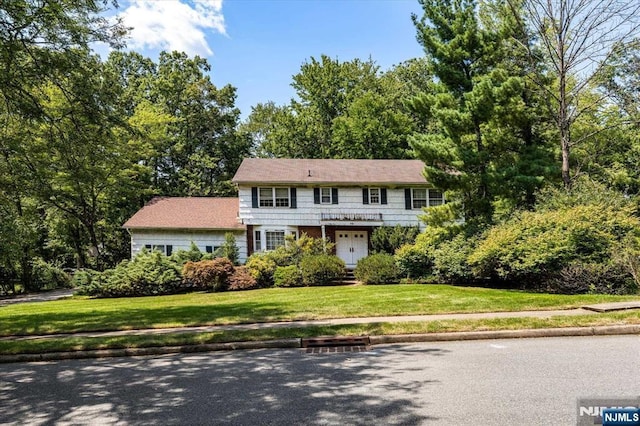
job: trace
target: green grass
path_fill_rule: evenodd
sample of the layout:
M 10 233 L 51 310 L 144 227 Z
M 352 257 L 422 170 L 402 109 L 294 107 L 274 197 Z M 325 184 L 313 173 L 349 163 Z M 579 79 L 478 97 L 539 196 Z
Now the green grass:
M 383 316 L 447 313 L 509 311 L 574 308 L 584 304 L 631 300 L 638 300 L 640 296 L 566 295 L 539 294 L 516 291 L 437 285 L 388 285 L 382 286 L 321 287 L 255 290 L 242 292 L 206 293 L 138 298 L 104 299 L 75 298 L 51 302 L 29 303 L 0 307 L 0 336 L 67 333 L 77 332 L 229 324 L 257 322 L 322 319 L 346 317 Z
M 212 343 L 265 340 L 296 337 L 301 338 L 325 335 L 362 336 L 448 332 L 525 329 L 596 326 L 624 324 L 640 324 L 640 312 L 634 311 L 621 312 L 580 316 L 563 316 L 547 318 L 514 318 L 467 320 L 453 320 L 421 322 L 382 323 L 307 327 L 303 328 L 285 328 L 239 331 L 221 331 L 201 333 L 188 333 L 157 335 L 82 338 L 78 337 L 54 338 L 23 341 L 0 341 L 0 355 L 105 349 L 137 348 L 163 346 L 176 346 Z

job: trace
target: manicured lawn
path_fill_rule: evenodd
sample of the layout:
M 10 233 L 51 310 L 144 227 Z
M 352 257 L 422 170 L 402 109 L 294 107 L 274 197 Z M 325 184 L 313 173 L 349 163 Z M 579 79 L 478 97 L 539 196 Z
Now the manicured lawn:
M 572 308 L 591 303 L 631 300 L 639 300 L 640 296 L 610 296 L 588 295 L 573 296 L 537 294 L 512 291 L 438 285 L 389 285 L 383 286 L 317 287 L 308 288 L 268 289 L 240 292 L 216 293 L 195 293 L 183 295 L 114 299 L 96 299 L 78 298 L 57 301 L 11 305 L 0 308 L 0 336 L 78 332 L 85 331 L 115 330 L 243 323 L 252 322 L 301 320 L 352 317 L 428 314 L 443 313 L 509 311 Z

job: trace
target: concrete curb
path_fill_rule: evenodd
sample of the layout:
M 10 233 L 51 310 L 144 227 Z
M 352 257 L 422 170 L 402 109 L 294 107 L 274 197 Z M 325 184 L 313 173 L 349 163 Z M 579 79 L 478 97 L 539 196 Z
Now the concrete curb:
M 64 360 L 115 357 L 141 356 L 183 353 L 191 353 L 234 350 L 253 349 L 284 348 L 301 348 L 301 338 L 293 338 L 289 339 L 283 339 L 259 341 L 234 342 L 176 346 L 137 348 L 115 349 L 57 352 L 34 354 L 27 354 L 5 355 L 0 356 L 0 363 L 30 362 Z
M 640 334 L 640 325 L 619 325 L 615 326 L 587 327 L 552 328 L 542 329 L 506 330 L 441 333 L 415 334 L 370 336 L 370 341 L 372 345 L 380 344 L 422 342 L 495 339 L 528 338 L 580 336 L 609 335 Z
M 291 338 L 262 341 L 234 342 L 178 346 L 101 350 L 58 352 L 35 354 L 27 354 L 5 355 L 0 356 L 0 363 L 32 362 L 115 357 L 159 355 L 182 353 L 191 353 L 251 349 L 302 348 L 302 338 Z M 371 345 L 402 343 L 501 339 L 556 337 L 640 334 L 640 324 L 605 326 L 512 330 L 481 331 L 391 335 L 369 336 Z

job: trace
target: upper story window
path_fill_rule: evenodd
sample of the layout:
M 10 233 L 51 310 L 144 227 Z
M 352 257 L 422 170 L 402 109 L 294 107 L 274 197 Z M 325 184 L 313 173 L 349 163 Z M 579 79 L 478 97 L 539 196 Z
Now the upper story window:
M 444 203 L 444 196 L 441 190 L 433 189 L 413 188 L 412 191 L 411 205 L 413 209 L 417 209 L 425 207 L 429 207 L 441 205 Z
M 338 188 L 331 188 L 326 187 L 322 188 L 314 188 L 313 191 L 314 200 L 314 204 L 338 204 Z
M 320 200 L 321 204 L 331 204 L 332 202 L 331 192 L 331 188 L 321 188 Z
M 380 188 L 369 188 L 369 203 L 372 204 L 380 204 Z
M 261 187 L 259 190 L 259 207 L 290 207 L 290 193 L 289 188 L 270 188 Z
M 387 204 L 387 188 L 363 188 L 363 204 Z

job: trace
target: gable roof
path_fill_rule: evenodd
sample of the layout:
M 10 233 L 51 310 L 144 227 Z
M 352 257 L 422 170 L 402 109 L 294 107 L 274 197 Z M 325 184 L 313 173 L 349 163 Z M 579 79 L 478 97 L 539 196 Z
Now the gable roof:
M 427 184 L 426 180 L 423 175 L 424 163 L 419 160 L 384 160 L 354 159 L 279 159 L 245 158 L 233 178 L 233 182 L 237 184 L 267 183 L 280 184 L 330 184 L 341 185 L 364 184 L 368 185 L 379 184 L 383 185 L 406 184 Z
M 239 202 L 239 198 L 187 197 L 155 197 L 136 213 L 124 224 L 122 228 L 137 229 L 181 229 L 204 230 L 242 230 L 246 227 L 237 221 Z

